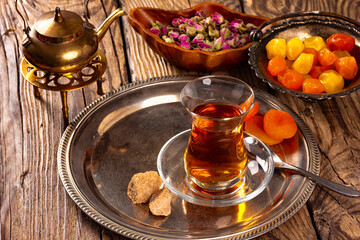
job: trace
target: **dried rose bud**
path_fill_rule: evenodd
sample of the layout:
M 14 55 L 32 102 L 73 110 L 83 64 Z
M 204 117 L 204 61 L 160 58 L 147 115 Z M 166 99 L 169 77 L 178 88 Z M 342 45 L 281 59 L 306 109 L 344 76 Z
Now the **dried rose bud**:
M 258 27 L 252 23 L 248 23 L 245 25 L 248 32 L 250 32 L 254 30 L 258 29 Z
M 204 48 L 212 48 L 213 46 L 211 42 L 207 41 L 206 41 L 202 43 L 197 44 L 201 47 Z
M 202 42 L 204 42 L 205 37 L 204 34 L 199 33 L 199 34 L 196 35 L 193 40 L 192 43 L 195 44 Z
M 191 48 L 189 43 L 185 41 L 184 41 L 180 43 L 180 45 L 182 48 L 189 49 Z
M 239 43 L 239 47 L 241 47 L 245 45 L 245 44 L 249 42 L 249 35 L 247 34 L 244 34 L 240 35 Z
M 175 40 L 165 35 L 163 35 L 162 38 L 165 42 L 170 43 L 175 43 Z
M 237 48 L 239 46 L 240 42 L 239 35 L 237 34 L 227 40 L 226 42 L 229 46 L 233 48 Z
M 225 50 L 230 48 L 229 44 L 228 43 L 224 43 L 222 47 L 222 50 Z
M 220 37 L 219 36 L 219 31 L 217 29 L 210 26 L 209 26 L 208 30 L 208 34 L 212 39 Z
M 186 34 L 182 34 L 178 37 L 178 41 L 183 42 L 189 42 L 190 39 L 189 38 Z
M 232 20 L 230 24 L 231 26 L 237 29 L 244 24 L 243 21 L 244 20 L 238 19 L 234 19 L 236 20 Z
M 203 33 L 205 29 L 203 25 L 195 23 L 194 26 L 194 27 L 197 31 L 198 32 Z
M 229 29 L 225 28 L 222 28 L 220 31 L 220 36 L 223 37 L 224 40 L 226 40 L 234 35 L 232 33 Z
M 198 49 L 205 51 L 212 51 L 212 46 L 206 43 L 198 43 Z
M 182 32 L 186 32 L 186 29 L 188 25 L 185 23 L 184 24 L 180 24 L 179 26 L 179 30 Z
M 190 19 L 188 19 L 187 22 L 188 25 L 193 26 L 194 26 L 196 22 L 194 20 Z
M 251 41 L 250 40 L 249 33 L 244 33 L 246 34 L 242 34 L 241 37 L 247 42 Z
M 257 28 L 254 24 L 250 23 L 246 24 L 240 19 L 236 19 L 230 22 L 224 18 L 224 16 L 217 12 L 214 13 L 207 18 L 204 11 L 197 11 L 193 16 L 188 18 L 181 16 L 172 19 L 171 25 L 164 27 L 157 21 L 152 23 L 152 27 L 149 31 L 160 36 L 165 42 L 174 43 L 186 49 L 197 49 L 205 51 L 217 51 L 225 49 L 241 47 L 242 46 L 249 42 L 249 32 Z
M 212 26 L 215 27 L 215 23 L 213 21 L 211 17 L 207 17 L 206 19 L 205 17 L 204 24 L 206 27 Z
M 173 31 L 178 31 L 180 30 L 176 27 L 174 27 L 170 25 L 166 26 L 166 29 L 168 32 Z
M 221 37 L 218 38 L 214 41 L 213 48 L 214 51 L 218 51 L 221 50 L 224 43 L 224 39 Z
M 175 40 L 178 39 L 179 35 L 179 33 L 175 31 L 171 30 L 170 30 L 168 34 L 169 37 Z
M 188 18 L 180 17 L 179 20 L 180 24 L 186 24 L 188 20 Z
M 204 39 L 204 43 L 208 45 L 213 46 L 213 42 L 208 39 Z
M 153 27 L 148 31 L 151 33 L 158 35 L 160 34 L 160 29 L 156 28 L 157 27 Z
M 156 22 L 152 22 L 152 27 L 158 27 L 160 29 L 161 24 L 160 23 L 159 21 L 154 21 Z
M 239 19 L 236 19 L 230 22 L 232 23 L 230 23 L 231 27 L 230 30 L 235 29 L 238 31 L 242 32 L 246 31 L 246 26 L 245 28 L 243 20 Z
M 195 27 L 190 27 L 189 25 L 186 29 L 186 34 L 191 37 L 196 35 L 197 31 Z
M 200 17 L 205 17 L 205 12 L 202 10 L 198 10 L 200 11 L 196 11 L 194 15 Z
M 178 27 L 180 24 L 180 18 L 173 18 L 171 23 L 172 25 L 173 26 Z
M 223 23 L 224 21 L 224 17 L 220 14 L 216 12 L 215 13 L 214 12 L 212 16 L 212 20 L 215 24 L 219 25 Z
M 227 28 L 229 28 L 230 23 L 228 23 L 230 22 L 225 19 L 223 23 L 220 25 L 220 29 Z
M 199 22 L 203 21 L 204 17 L 195 16 L 191 18 L 190 19 L 194 21 L 196 22 L 194 23 L 201 23 Z

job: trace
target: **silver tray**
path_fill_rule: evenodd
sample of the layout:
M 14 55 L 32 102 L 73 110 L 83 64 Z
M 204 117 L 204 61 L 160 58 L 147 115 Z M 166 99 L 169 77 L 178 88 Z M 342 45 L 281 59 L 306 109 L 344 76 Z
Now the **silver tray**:
M 61 138 L 57 157 L 59 175 L 68 194 L 83 211 L 98 223 L 129 238 L 146 239 L 234 239 L 253 238 L 273 229 L 294 215 L 308 199 L 314 188 L 314 183 L 299 175 L 291 174 L 289 172 L 276 170 L 270 184 L 258 197 L 246 203 L 230 207 L 205 207 L 187 203 L 173 195 L 172 202 L 172 214 L 167 217 L 157 217 L 150 214 L 147 204 L 135 205 L 128 199 L 126 192 L 128 184 L 133 174 L 150 170 L 156 170 L 156 160 L 158 152 L 166 141 L 177 133 L 190 128 L 190 121 L 186 111 L 182 106 L 179 99 L 180 91 L 187 81 L 192 80 L 197 76 L 168 76 L 170 77 L 157 78 L 128 85 L 103 96 L 88 106 L 72 121 Z M 288 162 L 306 169 L 318 175 L 320 162 L 318 147 L 308 127 L 295 112 L 274 97 L 262 91 L 255 89 L 255 96 L 260 105 L 260 112 L 264 113 L 271 108 L 286 110 L 293 116 L 299 127 L 297 138 L 299 146 L 298 151 L 290 152 L 291 144 L 278 145 L 275 150 Z

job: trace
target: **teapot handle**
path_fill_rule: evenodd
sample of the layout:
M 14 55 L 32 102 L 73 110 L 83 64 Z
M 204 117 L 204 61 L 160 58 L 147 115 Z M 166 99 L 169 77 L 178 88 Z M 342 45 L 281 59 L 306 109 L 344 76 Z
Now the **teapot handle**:
M 17 0 L 15 0 L 15 8 L 17 13 L 19 14 L 23 21 L 23 25 L 24 25 L 23 31 L 26 35 L 29 40 L 30 40 L 29 31 L 30 33 L 30 28 L 21 12 L 19 11 L 17 2 L 19 1 Z
M 90 20 L 90 14 L 89 13 L 88 6 L 89 0 L 85 0 L 84 5 L 85 8 L 84 13 L 83 15 L 86 21 L 87 23 L 89 18 Z

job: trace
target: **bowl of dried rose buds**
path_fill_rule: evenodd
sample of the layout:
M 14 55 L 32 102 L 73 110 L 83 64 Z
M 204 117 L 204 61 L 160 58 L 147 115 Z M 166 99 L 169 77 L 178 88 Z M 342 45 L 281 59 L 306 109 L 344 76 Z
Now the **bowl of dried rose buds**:
M 206 71 L 227 70 L 236 66 L 241 62 L 248 59 L 248 49 L 252 44 L 249 37 L 251 31 L 255 30 L 259 26 L 268 20 L 268 18 L 244 14 L 230 9 L 220 4 L 214 3 L 204 3 L 187 9 L 179 10 L 165 10 L 153 8 L 136 8 L 131 10 L 129 14 L 129 19 L 132 26 L 144 39 L 150 48 L 169 62 L 181 68 L 192 71 Z

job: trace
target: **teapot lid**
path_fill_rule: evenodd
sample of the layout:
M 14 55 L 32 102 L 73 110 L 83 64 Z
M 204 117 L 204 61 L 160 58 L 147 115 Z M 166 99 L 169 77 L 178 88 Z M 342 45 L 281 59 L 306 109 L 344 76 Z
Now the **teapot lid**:
M 61 10 L 57 7 L 54 11 L 47 12 L 41 15 L 36 21 L 34 26 L 36 34 L 40 41 L 50 43 L 61 43 L 71 41 L 78 38 L 82 34 L 83 30 L 83 24 L 84 22 L 81 17 L 77 14 L 71 11 Z

